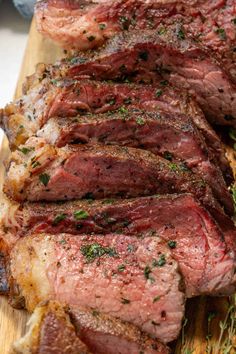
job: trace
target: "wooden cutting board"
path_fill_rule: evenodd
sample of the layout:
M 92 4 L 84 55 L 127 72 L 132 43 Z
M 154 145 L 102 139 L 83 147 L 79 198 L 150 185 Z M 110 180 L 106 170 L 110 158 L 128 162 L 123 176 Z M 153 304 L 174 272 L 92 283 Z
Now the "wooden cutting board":
M 235 348 L 230 351 L 221 352 L 216 348 L 219 341 L 220 331 L 220 321 L 224 321 L 229 307 L 229 301 L 225 298 L 218 299 L 202 297 L 188 301 L 186 314 L 186 319 L 184 323 L 184 328 L 176 345 L 175 354 L 203 354 L 207 353 L 212 354 L 223 354 L 236 353 Z M 35 21 L 33 20 L 30 32 L 27 46 L 19 78 L 16 90 L 15 97 L 20 97 L 22 90 L 22 84 L 26 76 L 32 74 L 35 69 L 35 65 L 40 62 L 48 63 L 52 63 L 57 59 L 63 56 L 63 51 L 57 47 L 50 41 L 43 38 L 36 31 Z M 25 331 L 28 317 L 25 311 L 13 310 L 8 304 L 6 299 L 0 297 L 0 354 L 8 354 L 12 344 L 16 339 L 20 338 Z M 236 314 L 232 311 L 232 317 Z

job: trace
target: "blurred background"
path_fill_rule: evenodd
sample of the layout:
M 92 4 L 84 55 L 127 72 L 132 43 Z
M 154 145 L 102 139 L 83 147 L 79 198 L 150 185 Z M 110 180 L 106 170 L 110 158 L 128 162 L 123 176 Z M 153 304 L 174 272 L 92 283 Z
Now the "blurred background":
M 4 0 L 0 0 L 0 107 L 2 107 L 13 98 L 18 77 L 27 41 L 27 37 L 30 25 L 30 17 L 31 17 L 34 0 L 24 0 L 20 1 Z

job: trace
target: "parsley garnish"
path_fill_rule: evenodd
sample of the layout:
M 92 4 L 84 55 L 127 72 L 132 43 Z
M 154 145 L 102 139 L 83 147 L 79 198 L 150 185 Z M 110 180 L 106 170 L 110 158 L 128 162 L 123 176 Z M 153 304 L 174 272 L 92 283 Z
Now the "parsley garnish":
M 54 219 L 52 223 L 53 226 L 57 226 L 60 222 L 66 219 L 67 215 L 65 214 L 61 214 L 57 215 Z
M 160 300 L 161 297 L 160 296 L 156 296 L 153 300 L 153 304 L 154 303 Z
M 123 264 L 122 264 L 117 267 L 119 268 L 117 268 L 119 272 L 123 272 L 126 268 L 127 267 Z
M 145 120 L 141 117 L 139 117 L 136 119 L 136 123 L 141 126 L 145 124 Z
M 164 92 L 160 89 L 156 91 L 156 97 L 160 97 L 163 93 Z
M 78 210 L 80 211 L 75 211 L 74 214 L 74 218 L 77 220 L 87 219 L 89 216 L 88 212 L 87 212 L 83 210 Z
M 184 28 L 182 28 L 178 30 L 177 35 L 178 39 L 183 40 L 185 39 L 185 33 L 183 29 Z
M 106 28 L 106 24 L 101 23 L 100 25 L 99 23 L 99 26 L 100 30 L 104 30 Z
M 82 255 L 86 257 L 86 259 L 87 263 L 91 263 L 97 258 L 99 258 L 105 255 L 107 255 L 111 257 L 113 257 L 117 255 L 116 251 L 112 248 L 107 247 L 103 247 L 97 243 L 95 243 L 93 244 L 81 246 L 80 250 L 81 250 Z
M 226 34 L 225 29 L 221 28 L 218 28 L 216 31 L 216 33 L 220 36 L 218 37 L 222 40 L 226 40 Z
M 160 260 L 154 260 L 152 264 L 154 267 L 161 267 L 165 265 L 166 263 L 165 255 L 163 254 L 162 254 L 159 259 Z
M 20 151 L 24 154 L 26 155 L 30 152 L 35 150 L 35 148 L 33 147 L 28 147 L 30 148 L 24 147 L 23 148 L 19 148 L 19 152 Z
M 175 249 L 177 244 L 177 242 L 176 241 L 170 240 L 168 243 L 168 245 L 171 249 Z
M 50 176 L 48 174 L 44 173 L 44 174 L 39 175 L 39 179 L 42 184 L 44 184 L 44 186 L 47 186 L 50 179 Z

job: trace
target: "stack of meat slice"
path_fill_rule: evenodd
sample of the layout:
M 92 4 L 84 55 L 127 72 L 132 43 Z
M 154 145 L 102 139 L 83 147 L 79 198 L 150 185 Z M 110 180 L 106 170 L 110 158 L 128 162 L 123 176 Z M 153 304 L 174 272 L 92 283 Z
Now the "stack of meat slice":
M 181 328 L 186 298 L 202 295 L 218 296 L 233 294 L 236 288 L 235 261 L 236 229 L 231 218 L 235 210 L 229 188 L 233 178 L 222 143 L 205 117 L 212 123 L 235 126 L 236 90 L 233 62 L 234 20 L 235 6 L 232 1 L 209 2 L 193 0 L 192 5 L 199 5 L 198 11 L 180 1 L 85 1 L 38 1 L 36 14 L 39 29 L 71 48 L 86 49 L 97 47 L 111 38 L 105 46 L 95 52 L 77 53 L 53 65 L 39 65 L 35 74 L 27 80 L 22 97 L 1 111 L 1 124 L 9 139 L 12 153 L 6 164 L 7 172 L 4 191 L 12 202 L 7 216 L 2 220 L 0 264 L 0 291 L 8 295 L 13 306 L 35 311 L 28 334 L 14 346 L 16 353 L 134 353 L 170 353 L 166 344 L 177 338 Z M 196 29 L 204 17 L 202 34 L 196 39 Z M 209 26 L 213 20 L 218 28 L 213 34 Z M 142 36 L 136 31 L 143 28 Z

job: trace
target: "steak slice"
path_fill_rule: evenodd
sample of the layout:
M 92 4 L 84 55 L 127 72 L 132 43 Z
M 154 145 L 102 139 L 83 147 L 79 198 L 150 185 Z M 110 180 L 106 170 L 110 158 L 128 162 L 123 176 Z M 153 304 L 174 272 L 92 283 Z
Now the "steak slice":
M 224 69 L 221 63 L 212 58 L 211 54 L 194 41 L 186 38 L 180 38 L 179 33 L 175 28 L 168 27 L 163 34 L 153 30 L 147 30 L 140 34 L 140 31 L 128 33 L 122 33 L 108 42 L 107 46 L 94 54 L 94 53 L 77 57 L 79 63 L 74 65 L 68 70 L 67 75 L 74 78 L 85 77 L 99 80 L 110 79 L 125 79 L 148 82 L 158 80 L 162 80 L 182 89 L 187 89 L 194 97 L 211 123 L 223 125 L 231 125 L 236 126 L 236 86 Z
M 93 354 L 92 353 L 76 334 L 75 327 L 71 324 L 69 316 L 64 311 L 63 307 L 56 303 L 48 303 L 46 302 L 38 307 L 30 318 L 30 325 L 28 330 L 24 337 L 14 343 L 11 353 L 16 354 L 25 354 L 27 353 L 34 354 Z
M 117 348 L 119 353 L 124 354 L 134 354 L 142 352 L 149 354 L 166 354 L 170 352 L 168 347 L 153 339 L 150 339 L 147 335 L 143 333 L 136 327 L 132 325 L 106 315 L 94 311 L 82 310 L 74 307 L 70 307 L 68 312 L 70 316 L 71 320 L 77 331 L 78 336 L 97 354 L 117 354 Z
M 228 225 L 226 243 L 225 245 L 223 234 L 213 219 L 199 203 L 189 194 L 181 194 L 142 198 L 127 200 L 78 201 L 56 204 L 27 203 L 15 213 L 14 220 L 18 223 L 19 227 L 17 231 L 18 237 L 24 237 L 31 233 L 45 233 L 54 235 L 60 233 L 68 233 L 76 235 L 83 234 L 94 234 L 121 233 L 138 237 L 142 239 L 148 236 L 159 237 L 167 243 L 175 260 L 177 261 L 185 283 L 186 293 L 188 297 L 204 294 L 212 295 L 227 294 L 235 291 L 235 278 L 234 274 L 235 262 L 234 249 L 235 251 L 236 234 L 234 226 L 230 228 L 228 224 L 224 221 L 224 225 Z
M 161 32 L 164 26 L 169 26 L 173 24 L 182 24 L 183 30 L 179 33 L 180 37 L 187 36 L 191 36 L 198 42 L 210 49 L 214 50 L 216 56 L 220 56 L 224 61 L 224 65 L 235 76 L 235 44 L 236 40 L 235 31 L 236 6 L 234 0 L 216 0 L 206 1 L 202 0 L 184 1 L 142 1 L 138 0 L 108 1 L 86 1 L 86 3 L 79 1 L 74 2 L 66 0 L 62 1 L 45 0 L 39 2 L 36 6 L 36 18 L 38 29 L 40 32 L 58 42 L 63 46 L 69 48 L 77 48 L 82 50 L 97 47 L 101 45 L 109 38 L 122 31 L 132 30 L 136 29 L 140 30 L 157 29 L 161 24 Z
M 220 170 L 215 162 L 215 160 L 208 151 L 205 141 L 191 119 L 184 115 L 178 114 L 172 114 L 162 111 L 149 113 L 145 113 L 139 110 L 129 110 L 123 107 L 118 113 L 97 115 L 85 115 L 69 121 L 68 118 L 53 118 L 49 120 L 37 134 L 37 136 L 44 138 L 49 144 L 60 147 L 64 146 L 71 143 L 97 143 L 126 146 L 145 149 L 161 156 L 173 162 L 181 162 L 188 168 L 202 177 L 211 187 L 215 196 L 220 202 L 225 199 L 230 201 L 231 197 Z
M 177 270 L 177 264 L 172 258 L 167 247 L 156 238 L 150 237 L 140 240 L 131 236 L 110 234 L 105 236 L 89 235 L 74 236 L 66 234 L 52 235 L 42 234 L 24 238 L 18 241 L 11 254 L 11 272 L 25 299 L 26 307 L 31 312 L 39 302 L 45 300 L 55 300 L 72 306 L 85 307 L 114 316 L 138 326 L 141 330 L 155 337 L 163 342 L 169 342 L 176 338 L 179 333 L 184 312 L 184 293 L 180 290 L 181 280 Z
M 113 197 L 132 197 L 158 194 L 185 192 L 193 193 L 213 213 L 223 212 L 213 196 L 211 190 L 205 181 L 197 176 L 180 164 L 173 163 L 147 151 L 133 148 L 103 145 L 69 145 L 59 148 L 46 144 L 44 140 L 39 138 L 32 138 L 17 151 L 13 152 L 10 158 L 10 163 L 4 187 L 5 193 L 15 201 L 59 201 L 92 197 L 98 199 Z M 229 213 L 233 213 L 233 204 L 230 198 L 226 207 Z
M 162 109 L 171 114 L 182 113 L 180 114 L 190 116 L 203 135 L 213 154 L 219 162 L 221 168 L 228 183 L 232 183 L 232 172 L 225 156 L 225 152 L 220 140 L 216 134 L 206 121 L 202 113 L 196 106 L 192 100 L 185 94 L 172 89 L 171 87 L 160 85 L 155 87 L 151 86 L 124 84 L 117 84 L 101 82 L 85 81 L 52 80 L 49 78 L 40 80 L 41 82 L 30 90 L 28 94 L 24 96 L 13 104 L 8 105 L 2 114 L 2 125 L 10 141 L 11 148 L 17 147 L 33 135 L 51 118 L 57 116 L 69 117 L 87 113 L 92 113 L 96 114 L 110 112 L 120 109 L 132 108 L 139 109 L 145 109 L 145 111 L 151 112 Z
M 31 326 L 27 334 L 14 345 L 16 354 L 25 354 L 27 349 L 32 354 L 40 353 L 45 354 L 85 354 L 89 353 L 100 354 L 136 354 L 142 352 L 148 354 L 168 354 L 169 350 L 166 346 L 142 333 L 137 327 L 106 315 L 102 314 L 96 311 L 74 308 L 64 308 L 61 304 L 51 301 L 39 305 L 35 310 L 30 320 Z

